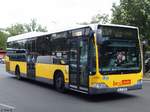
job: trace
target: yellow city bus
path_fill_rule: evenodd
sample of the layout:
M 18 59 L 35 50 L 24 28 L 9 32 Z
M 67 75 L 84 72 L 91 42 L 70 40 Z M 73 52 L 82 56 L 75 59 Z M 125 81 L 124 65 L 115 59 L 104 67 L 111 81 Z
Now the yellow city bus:
M 6 71 L 10 73 L 15 74 L 18 79 L 23 77 L 48 83 L 52 84 L 59 91 L 63 91 L 68 89 L 88 94 L 98 94 L 112 92 L 119 92 L 131 90 L 141 89 L 142 87 L 143 66 L 142 55 L 139 36 L 137 27 L 130 26 L 107 24 L 109 25 L 97 24 L 93 25 L 89 25 L 70 28 L 47 33 L 39 33 L 35 32 L 23 34 L 7 38 L 7 50 Z

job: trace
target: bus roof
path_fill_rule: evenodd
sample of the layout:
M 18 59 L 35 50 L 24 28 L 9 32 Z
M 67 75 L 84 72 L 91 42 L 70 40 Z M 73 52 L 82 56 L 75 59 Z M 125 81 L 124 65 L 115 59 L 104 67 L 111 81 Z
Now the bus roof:
M 53 33 L 64 32 L 62 31 L 67 31 L 71 30 L 76 29 L 87 27 L 89 27 L 89 25 L 77 25 L 73 27 L 65 27 L 67 28 L 61 27 L 50 32 L 31 32 L 18 35 L 10 37 L 8 37 L 7 42 L 15 41 L 24 39 L 38 37 L 51 34 Z
M 56 33 L 66 31 L 77 29 L 82 28 L 89 27 L 93 29 L 91 30 L 96 30 L 98 25 L 105 26 L 120 27 L 126 28 L 130 28 L 137 29 L 137 27 L 124 25 L 110 24 L 92 24 L 88 25 L 78 25 L 71 27 L 67 27 L 63 28 L 65 27 L 61 27 L 58 29 L 54 29 L 53 31 L 49 32 L 31 32 L 18 35 L 10 37 L 7 39 L 7 42 L 15 41 L 24 39 L 38 37 L 51 34 L 54 33 Z
M 43 32 L 28 32 L 30 33 L 26 33 L 14 36 L 8 38 L 7 41 L 8 42 L 20 40 L 28 38 L 36 37 L 42 35 L 47 34 Z
M 118 27 L 127 28 L 138 29 L 138 27 L 125 25 L 113 24 L 99 24 L 97 25 L 107 26 Z

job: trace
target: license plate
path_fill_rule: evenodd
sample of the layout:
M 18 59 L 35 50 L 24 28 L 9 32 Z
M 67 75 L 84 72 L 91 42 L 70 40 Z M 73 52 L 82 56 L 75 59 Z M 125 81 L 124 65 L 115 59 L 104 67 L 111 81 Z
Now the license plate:
M 126 88 L 118 88 L 117 91 L 119 92 L 123 92 L 129 90 Z

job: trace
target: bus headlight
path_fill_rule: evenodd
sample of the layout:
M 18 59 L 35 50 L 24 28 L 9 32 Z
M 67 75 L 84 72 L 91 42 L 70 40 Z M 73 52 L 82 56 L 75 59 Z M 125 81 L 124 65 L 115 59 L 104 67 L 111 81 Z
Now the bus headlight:
M 107 85 L 103 83 L 98 83 L 100 84 L 95 84 L 94 83 L 93 88 L 101 89 L 108 88 L 108 86 Z

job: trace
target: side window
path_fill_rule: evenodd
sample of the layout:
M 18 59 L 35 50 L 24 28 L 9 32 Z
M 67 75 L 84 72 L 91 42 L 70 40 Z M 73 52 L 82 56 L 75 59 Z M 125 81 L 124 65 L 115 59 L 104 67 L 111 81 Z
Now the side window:
M 34 40 L 33 39 L 31 44 L 32 48 L 32 52 L 35 52 L 36 50 L 36 41 Z
M 32 51 L 32 40 L 29 40 L 28 43 L 28 49 L 31 53 Z
M 87 65 L 88 51 L 88 46 L 87 41 L 82 41 L 81 39 L 80 44 L 80 64 L 86 66 Z
M 31 47 L 30 43 L 31 43 L 28 39 L 25 44 L 25 49 L 30 51 L 31 48 L 30 45 Z
M 52 64 L 53 62 L 52 57 L 50 56 L 38 56 L 37 59 L 37 63 L 39 63 Z
M 50 43 L 51 45 L 50 38 L 49 36 L 45 36 L 43 37 L 38 37 L 36 41 L 36 49 L 37 47 L 36 52 L 37 50 L 38 54 L 42 55 L 46 55 L 50 54 L 51 50 L 51 46 Z
M 12 48 L 12 42 L 8 42 L 7 44 L 7 48 Z
M 20 49 L 24 49 L 24 40 L 19 40 L 21 41 L 17 41 L 17 48 Z
M 51 44 L 52 48 L 51 46 L 52 50 L 51 49 L 52 53 L 52 56 L 56 58 L 54 58 L 54 63 L 62 63 L 66 64 L 67 62 L 68 57 L 68 53 L 69 49 L 68 45 L 67 41 L 68 43 L 68 36 L 67 32 L 60 32 L 62 33 L 52 34 L 51 38 L 52 40 L 51 39 Z

